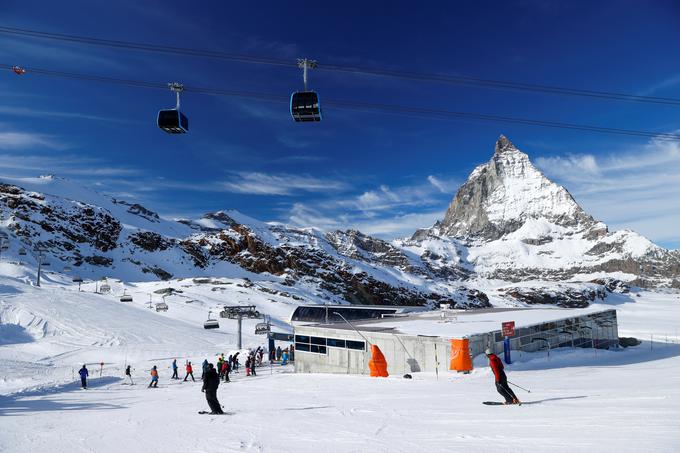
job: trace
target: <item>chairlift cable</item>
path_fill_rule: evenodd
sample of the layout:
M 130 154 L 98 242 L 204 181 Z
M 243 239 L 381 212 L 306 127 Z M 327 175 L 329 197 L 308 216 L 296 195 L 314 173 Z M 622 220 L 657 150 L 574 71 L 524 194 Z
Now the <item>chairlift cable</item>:
M 346 110 L 376 111 L 384 113 L 413 117 L 421 117 L 441 119 L 464 119 L 525 125 L 550 128 L 574 130 L 611 134 L 652 138 L 664 140 L 680 141 L 680 134 L 656 132 L 552 121 L 538 120 L 527 118 L 495 115 L 471 112 L 464 112 L 390 104 L 369 103 L 346 100 L 326 100 L 324 104 Z M 34 74 L 46 76 L 89 81 L 140 88 L 168 90 L 168 83 L 143 81 L 108 77 L 35 68 L 26 68 L 27 74 Z M 257 92 L 227 90 L 199 87 L 184 86 L 184 92 L 215 96 L 236 97 L 261 100 L 271 102 L 288 102 L 288 98 L 281 95 Z M 0 64 L 0 69 L 12 69 L 12 65 Z
M 566 87 L 481 78 L 466 76 L 416 72 L 334 64 L 319 64 L 317 69 L 328 71 L 398 78 L 415 81 L 421 81 L 507 90 L 535 92 L 568 96 L 596 98 L 610 100 L 680 106 L 680 99 L 595 90 L 578 89 Z M 228 53 L 217 51 L 105 39 L 39 31 L 12 27 L 0 26 L 0 34 L 21 36 L 105 47 L 165 54 L 200 57 L 247 63 L 288 67 L 297 67 L 296 63 L 284 59 L 244 54 Z

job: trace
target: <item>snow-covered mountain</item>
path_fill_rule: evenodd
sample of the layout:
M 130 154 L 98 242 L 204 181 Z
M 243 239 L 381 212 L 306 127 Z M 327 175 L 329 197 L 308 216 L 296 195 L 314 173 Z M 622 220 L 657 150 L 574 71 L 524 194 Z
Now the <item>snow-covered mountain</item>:
M 608 290 L 626 290 L 613 279 L 641 286 L 680 286 L 680 253 L 660 248 L 636 233 L 628 230 L 613 232 L 587 214 L 564 188 L 550 181 L 507 138 L 500 136 L 490 161 L 475 168 L 453 199 L 444 218 L 429 229 L 418 230 L 411 238 L 387 242 L 354 230 L 325 232 L 312 228 L 299 229 L 261 222 L 234 211 L 211 212 L 198 219 L 167 220 L 141 205 L 118 200 L 54 176 L 15 179 L 7 178 L 0 182 L 0 234 L 6 235 L 8 246 L 2 257 L 37 268 L 37 249 L 43 249 L 47 269 L 87 279 L 111 277 L 129 281 L 148 281 L 192 277 L 270 278 L 282 287 L 304 288 L 305 300 L 379 304 L 422 304 L 444 302 L 463 307 L 484 307 L 490 304 L 486 293 L 525 303 L 536 293 L 536 301 L 554 300 L 563 305 L 585 305 Z M 591 283 L 574 287 L 573 282 Z
M 494 153 L 490 161 L 475 168 L 456 194 L 443 219 L 430 228 L 417 231 L 409 240 L 397 241 L 396 245 L 419 255 L 431 270 L 441 276 L 449 276 L 457 272 L 488 278 L 515 281 L 534 279 L 561 280 L 585 280 L 608 275 L 642 286 L 669 286 L 680 287 L 680 252 L 663 249 L 642 236 L 630 230 L 610 232 L 605 224 L 594 219 L 581 208 L 565 188 L 552 182 L 533 166 L 527 154 L 520 151 L 506 137 L 501 136 L 496 143 Z
M 425 269 L 412 262 L 398 249 L 388 243 L 353 232 L 324 233 L 315 229 L 292 229 L 255 220 L 235 211 L 209 213 L 198 219 L 173 221 L 165 220 L 147 208 L 108 197 L 60 178 L 47 177 L 6 180 L 0 184 L 0 228 L 8 238 L 9 247 L 4 253 L 5 258 L 37 267 L 38 249 L 44 250 L 44 270 L 63 272 L 86 279 L 109 277 L 130 281 L 168 280 L 175 278 L 208 276 L 262 279 L 258 274 L 268 275 L 282 286 L 305 288 L 307 301 L 345 301 L 368 304 L 407 304 L 420 305 L 436 302 L 451 303 L 461 307 L 489 305 L 486 296 L 457 282 L 434 281 Z

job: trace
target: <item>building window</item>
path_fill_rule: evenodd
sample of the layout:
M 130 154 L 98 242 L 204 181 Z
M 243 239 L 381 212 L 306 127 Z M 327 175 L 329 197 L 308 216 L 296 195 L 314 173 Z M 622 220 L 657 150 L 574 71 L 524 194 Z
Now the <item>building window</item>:
M 330 347 L 345 348 L 346 344 L 345 340 L 339 339 L 328 338 L 327 341 L 327 346 Z
M 310 338 L 309 336 L 295 335 L 295 342 L 306 343 L 310 343 Z
M 300 335 L 295 335 L 295 347 L 297 351 L 308 352 L 322 354 L 327 354 L 327 347 L 341 348 L 346 349 L 365 351 L 365 341 L 359 341 L 329 338 Z
M 308 352 L 310 351 L 310 346 L 309 344 L 301 343 L 295 343 L 295 347 L 297 352 L 301 351 Z
M 326 346 L 326 338 L 316 337 L 311 337 L 311 344 Z
M 347 349 L 360 350 L 364 351 L 365 349 L 365 342 L 361 341 L 346 340 L 346 345 Z

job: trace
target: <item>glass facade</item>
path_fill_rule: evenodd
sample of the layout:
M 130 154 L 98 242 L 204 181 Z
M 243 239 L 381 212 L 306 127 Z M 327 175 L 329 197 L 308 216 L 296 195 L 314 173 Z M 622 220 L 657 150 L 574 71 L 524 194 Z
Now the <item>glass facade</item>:
M 295 345 L 296 351 L 311 352 L 311 353 L 326 354 L 328 347 L 344 349 L 348 349 L 365 351 L 365 341 L 346 340 L 342 339 L 320 337 L 301 335 L 295 335 Z

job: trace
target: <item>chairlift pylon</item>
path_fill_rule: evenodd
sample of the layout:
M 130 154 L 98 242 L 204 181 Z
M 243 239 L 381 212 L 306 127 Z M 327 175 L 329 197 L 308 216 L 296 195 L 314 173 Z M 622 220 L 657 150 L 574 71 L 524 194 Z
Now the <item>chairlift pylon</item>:
M 176 82 L 168 83 L 170 90 L 176 93 L 176 107 L 173 109 L 164 109 L 159 111 L 157 119 L 158 127 L 170 134 L 182 134 L 188 132 L 188 118 L 180 111 L 180 93 L 184 90 L 184 86 L 180 83 Z
M 290 112 L 295 122 L 319 122 L 322 118 L 318 94 L 314 90 L 309 90 L 307 85 L 308 77 L 308 69 L 312 69 L 317 67 L 317 62 L 314 60 L 298 59 L 298 65 L 303 71 L 304 91 L 297 91 L 292 93 L 290 103 Z

